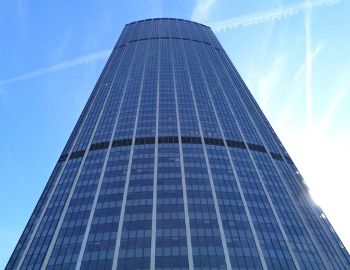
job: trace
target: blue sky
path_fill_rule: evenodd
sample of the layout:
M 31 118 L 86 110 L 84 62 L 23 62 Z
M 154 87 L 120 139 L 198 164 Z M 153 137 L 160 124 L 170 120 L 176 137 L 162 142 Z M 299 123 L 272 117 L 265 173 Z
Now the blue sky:
M 28 219 L 94 85 L 124 25 L 131 21 L 152 17 L 175 17 L 195 20 L 212 26 L 217 36 L 283 142 L 305 179 L 316 202 L 322 207 L 346 246 L 350 250 L 350 219 L 348 214 L 350 181 L 348 158 L 350 151 L 350 0 L 316 0 L 305 2 L 301 0 L 260 0 L 154 1 L 49 1 L 1 0 L 0 5 L 0 128 L 0 268 L 4 267 L 21 234 Z

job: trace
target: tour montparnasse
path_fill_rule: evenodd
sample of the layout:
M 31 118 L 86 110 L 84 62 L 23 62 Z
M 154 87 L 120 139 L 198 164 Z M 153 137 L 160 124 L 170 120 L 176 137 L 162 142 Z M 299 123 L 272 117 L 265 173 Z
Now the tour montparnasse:
M 296 167 L 217 39 L 209 27 L 182 19 L 159 18 L 133 22 L 126 25 L 99 78 L 5 269 L 241 269 L 350 269 L 350 257 L 322 210 L 312 201 L 308 189 Z

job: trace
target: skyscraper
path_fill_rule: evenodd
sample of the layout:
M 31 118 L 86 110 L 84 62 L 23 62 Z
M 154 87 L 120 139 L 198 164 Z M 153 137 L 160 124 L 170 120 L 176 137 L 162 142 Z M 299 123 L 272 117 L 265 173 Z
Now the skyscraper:
M 350 269 L 350 257 L 322 210 L 312 202 L 307 188 L 299 172 L 210 28 L 190 21 L 164 18 L 139 21 L 126 25 L 62 153 L 6 268 L 11 269 L 315 269 Z

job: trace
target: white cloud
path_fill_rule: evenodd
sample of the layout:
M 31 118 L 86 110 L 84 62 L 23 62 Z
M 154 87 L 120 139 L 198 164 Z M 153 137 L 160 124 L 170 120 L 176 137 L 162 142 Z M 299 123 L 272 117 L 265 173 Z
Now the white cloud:
M 349 205 L 348 202 L 348 193 L 350 186 L 349 180 L 350 175 L 348 167 L 348 153 L 350 150 L 349 133 L 339 134 L 331 134 L 325 131 L 323 127 L 314 123 L 313 127 L 309 129 L 307 135 L 302 127 L 297 129 L 286 126 L 277 131 L 286 148 L 294 161 L 310 189 L 312 197 L 315 201 L 323 210 L 331 221 L 333 226 L 345 245 L 350 249 L 350 232 L 348 228 L 350 227 L 350 218 L 344 218 L 344 213 L 348 212 Z
M 215 4 L 216 0 L 197 0 L 197 2 L 192 13 L 191 20 L 199 22 L 203 22 L 207 21 L 209 13 L 213 5 Z
M 304 2 L 297 4 L 269 10 L 261 12 L 257 12 L 249 15 L 238 17 L 212 23 L 209 24 L 213 31 L 216 32 L 224 31 L 230 29 L 236 28 L 242 26 L 246 26 L 275 20 L 296 15 L 297 14 L 308 9 L 329 5 L 338 4 L 343 0 L 316 0 L 314 1 Z
M 40 69 L 24 74 L 14 77 L 7 79 L 2 80 L 0 81 L 0 85 L 3 85 L 15 82 L 29 79 L 56 72 L 68 69 L 79 65 L 91 63 L 100 60 L 108 58 L 112 51 L 113 50 L 109 49 L 107 50 L 101 51 L 82 56 L 66 61 L 60 63 L 52 66 Z

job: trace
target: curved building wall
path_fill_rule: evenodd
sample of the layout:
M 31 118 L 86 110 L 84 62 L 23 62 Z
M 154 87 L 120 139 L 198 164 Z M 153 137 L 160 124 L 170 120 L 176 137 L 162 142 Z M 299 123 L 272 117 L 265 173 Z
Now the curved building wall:
M 225 52 L 210 28 L 190 21 L 164 18 L 134 22 L 126 25 L 69 139 L 22 235 L 5 269 L 318 269 L 350 269 L 349 255 L 323 213 L 312 201 L 303 179 Z

